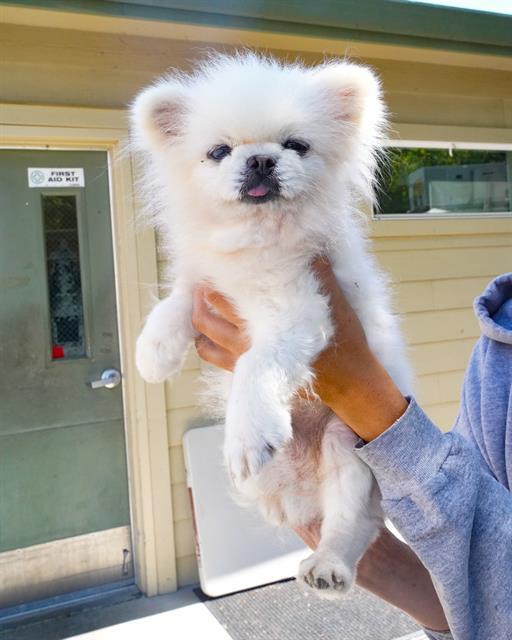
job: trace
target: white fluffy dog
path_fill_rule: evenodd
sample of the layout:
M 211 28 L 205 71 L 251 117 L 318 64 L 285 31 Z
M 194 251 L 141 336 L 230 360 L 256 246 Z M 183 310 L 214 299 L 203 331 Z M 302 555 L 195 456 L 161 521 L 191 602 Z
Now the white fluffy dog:
M 409 371 L 398 326 L 391 312 L 385 282 L 368 251 L 357 215 L 361 201 L 372 200 L 378 146 L 385 117 L 378 80 L 368 68 L 338 60 L 313 68 L 286 64 L 252 54 L 212 57 L 191 75 L 169 75 L 142 92 L 133 103 L 132 118 L 136 147 L 148 153 L 147 177 L 156 187 L 157 199 L 155 223 L 163 234 L 172 260 L 172 293 L 154 307 L 137 342 L 136 360 L 140 373 L 149 382 L 160 382 L 178 374 L 194 332 L 191 323 L 193 286 L 206 281 L 233 301 L 240 316 L 246 320 L 252 347 L 239 358 L 233 374 L 222 374 L 225 393 L 225 460 L 234 483 L 241 493 L 257 501 L 270 521 L 296 526 L 322 520 L 319 549 L 301 564 L 298 575 L 310 586 L 329 596 L 346 592 L 353 583 L 356 564 L 381 527 L 380 494 L 370 471 L 353 452 L 357 437 L 317 400 L 308 402 L 297 400 L 297 390 L 311 385 L 313 359 L 328 345 L 333 333 L 329 304 L 310 268 L 312 259 L 320 253 L 329 257 L 338 281 L 361 320 L 371 348 L 404 393 L 409 392 Z

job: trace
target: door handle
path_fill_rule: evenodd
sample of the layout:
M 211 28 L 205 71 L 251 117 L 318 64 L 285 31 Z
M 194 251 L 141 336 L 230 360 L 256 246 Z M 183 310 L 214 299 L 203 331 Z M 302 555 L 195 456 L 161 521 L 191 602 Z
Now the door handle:
M 100 379 L 92 381 L 89 384 L 92 389 L 106 388 L 110 389 L 114 388 L 120 384 L 121 380 L 121 374 L 117 369 L 112 368 L 106 369 L 102 372 Z

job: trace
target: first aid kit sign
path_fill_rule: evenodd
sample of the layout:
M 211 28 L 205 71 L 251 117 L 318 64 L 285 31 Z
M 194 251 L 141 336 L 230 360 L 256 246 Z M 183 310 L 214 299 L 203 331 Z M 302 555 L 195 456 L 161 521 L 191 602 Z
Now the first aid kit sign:
M 28 167 L 28 184 L 30 188 L 53 187 L 85 187 L 84 176 L 84 168 L 46 168 L 36 167 L 38 168 Z

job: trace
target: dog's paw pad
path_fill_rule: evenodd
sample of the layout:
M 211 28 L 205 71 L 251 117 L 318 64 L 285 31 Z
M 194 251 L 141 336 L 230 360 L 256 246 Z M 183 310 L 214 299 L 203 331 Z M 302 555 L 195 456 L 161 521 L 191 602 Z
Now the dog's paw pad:
M 355 568 L 348 567 L 346 563 L 333 553 L 323 553 L 317 551 L 309 557 L 302 561 L 299 570 L 299 580 L 309 587 L 318 591 L 321 596 L 329 598 L 336 598 L 348 592 L 351 588 L 354 581 Z

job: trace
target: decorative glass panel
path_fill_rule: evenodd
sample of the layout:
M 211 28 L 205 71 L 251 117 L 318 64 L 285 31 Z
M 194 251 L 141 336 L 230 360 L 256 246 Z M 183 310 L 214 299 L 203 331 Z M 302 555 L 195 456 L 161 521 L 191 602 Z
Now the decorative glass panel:
M 387 157 L 381 168 L 381 188 L 377 213 L 382 214 L 429 214 L 433 215 L 475 213 L 502 213 L 511 211 L 512 174 L 512 152 L 464 149 L 400 148 L 393 147 L 388 149 Z
M 84 357 L 86 355 L 85 345 L 83 305 L 79 245 L 77 207 L 76 197 L 72 195 L 42 195 L 49 300 L 52 359 Z

